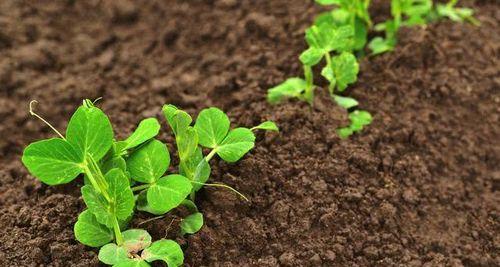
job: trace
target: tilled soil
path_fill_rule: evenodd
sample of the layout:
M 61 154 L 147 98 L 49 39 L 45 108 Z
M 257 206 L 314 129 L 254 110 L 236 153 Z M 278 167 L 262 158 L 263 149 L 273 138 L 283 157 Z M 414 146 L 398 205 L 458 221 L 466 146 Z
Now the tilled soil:
M 168 102 L 177 105 L 195 115 L 206 106 L 218 106 L 228 112 L 235 125 L 252 126 L 266 119 L 276 120 L 281 129 L 280 134 L 271 133 L 259 134 L 256 149 L 236 165 L 214 161 L 212 181 L 227 183 L 248 196 L 251 200 L 248 204 L 227 191 L 207 188 L 199 195 L 197 203 L 205 215 L 206 224 L 201 232 L 184 239 L 177 236 L 174 219 L 168 218 L 146 222 L 148 215 L 140 214 L 132 224 L 147 228 L 155 239 L 166 237 L 177 239 L 184 246 L 188 266 L 500 266 L 500 140 L 500 4 L 496 1 L 465 1 L 477 11 L 482 27 L 443 21 L 428 26 L 402 30 L 397 51 L 362 61 L 359 82 L 346 92 L 360 101 L 361 107 L 374 114 L 374 122 L 362 133 L 346 140 L 337 138 L 335 129 L 347 123 L 347 114 L 320 92 L 314 109 L 296 100 L 275 107 L 265 102 L 266 89 L 288 77 L 301 74 L 297 56 L 304 47 L 303 32 L 320 9 L 310 1 L 261 0 L 75 1 L 0 1 L 0 228 L 0 266 L 98 266 L 96 251 L 74 241 L 72 226 L 84 205 L 80 197 L 81 180 L 65 186 L 48 187 L 30 176 L 19 160 L 24 146 L 33 141 L 54 135 L 47 126 L 28 115 L 28 102 L 34 98 L 41 103 L 36 110 L 63 131 L 68 119 L 82 99 L 103 97 L 100 104 L 109 115 L 119 137 L 124 137 L 146 116 L 159 116 L 161 105 Z M 160 137 L 174 152 L 169 128 L 164 126 Z M 386 6 L 376 3 L 376 17 L 385 17 Z

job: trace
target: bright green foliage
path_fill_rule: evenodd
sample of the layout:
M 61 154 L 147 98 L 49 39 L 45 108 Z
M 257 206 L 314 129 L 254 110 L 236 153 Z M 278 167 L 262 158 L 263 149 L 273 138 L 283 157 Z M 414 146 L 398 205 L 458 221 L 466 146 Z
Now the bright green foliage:
M 166 171 L 170 163 L 170 156 L 166 145 L 157 140 L 153 139 L 146 144 L 135 151 L 130 155 L 126 161 L 127 163 L 127 168 L 133 180 L 144 183 L 152 183 L 161 177 Z
M 165 213 L 176 207 L 180 205 L 184 199 L 188 196 L 192 189 L 192 186 L 190 180 L 183 176 L 174 174 L 161 178 L 149 187 L 147 194 L 147 200 L 151 208 L 156 211 L 161 213 Z
M 271 121 L 266 121 L 254 127 L 250 130 L 261 130 L 274 131 L 279 132 L 279 129 L 275 123 Z
M 334 98 L 335 102 L 340 106 L 346 109 L 349 109 L 357 106 L 358 105 L 358 101 L 353 98 L 335 95 Z
M 220 110 L 216 108 L 209 108 L 201 111 L 197 119 L 194 127 L 198 134 L 200 146 L 201 145 L 208 148 L 214 148 L 223 141 L 227 134 L 229 130 L 230 123 L 229 119 L 225 113 Z
M 333 92 L 335 87 L 337 88 L 337 91 L 342 92 L 346 89 L 348 85 L 353 83 L 357 81 L 357 77 L 359 70 L 359 66 L 357 60 L 353 54 L 347 52 L 343 52 L 343 53 L 335 57 L 333 57 L 329 65 L 325 66 L 322 71 L 322 75 L 330 82 L 330 86 L 329 86 L 332 96 L 334 96 Z
M 185 199 L 190 195 L 193 200 L 195 192 L 201 188 L 209 178 L 211 169 L 208 163 L 214 155 L 219 155 L 223 160 L 234 162 L 240 159 L 255 145 L 255 134 L 251 131 L 260 129 L 278 131 L 276 125 L 269 121 L 250 129 L 240 127 L 231 130 L 229 119 L 225 113 L 217 108 L 204 109 L 193 127 L 191 115 L 170 105 L 165 106 L 163 111 L 175 134 L 180 161 L 179 170 L 180 174 L 165 175 L 170 163 L 170 155 L 166 145 L 153 138 L 158 134 L 160 126 L 156 119 L 150 118 L 141 121 L 137 128 L 126 140 L 114 141 L 112 128 L 108 117 L 90 101 L 86 99 L 82 106 L 78 108 L 68 124 L 66 137 L 54 138 L 35 142 L 26 147 L 22 159 L 29 171 L 43 182 L 52 185 L 68 183 L 84 173 L 85 185 L 80 189 L 87 209 L 80 214 L 74 228 L 75 238 L 86 246 L 101 247 L 98 258 L 104 263 L 115 266 L 150 266 L 149 262 L 160 260 L 166 262 L 170 266 L 180 266 L 183 262 L 183 253 L 178 244 L 171 240 L 161 240 L 153 243 L 151 237 L 144 229 L 133 229 L 124 231 L 134 212 L 134 208 L 160 215 L 165 213 L 181 205 L 187 206 L 192 213 L 181 222 L 181 234 L 195 233 L 203 226 L 203 217 L 192 201 Z M 213 149 L 207 156 L 203 155 L 202 146 Z
M 100 160 L 107 152 L 111 148 L 113 140 L 113 132 L 110 121 L 104 113 L 99 109 L 86 103 L 82 106 L 78 108 L 71 118 L 66 131 L 66 141 L 69 143 L 83 154 L 85 160 L 89 157 L 96 161 Z
M 129 260 L 127 252 L 128 253 L 126 249 L 113 243 L 110 243 L 100 248 L 99 252 L 98 257 L 100 261 L 104 263 L 109 265 L 113 265 L 119 263 L 119 262 Z
M 182 250 L 178 244 L 174 241 L 170 240 L 161 240 L 155 242 L 149 247 L 144 250 L 141 255 L 141 258 L 145 259 L 148 262 L 152 262 L 158 260 L 164 261 L 169 266 L 179 266 L 183 264 L 184 258 Z
M 126 150 L 129 149 L 134 148 L 153 138 L 158 134 L 160 129 L 160 125 L 156 118 L 148 118 L 141 121 L 136 130 L 126 140 L 122 141 L 124 144 L 122 150 Z
M 346 127 L 338 129 L 338 133 L 341 138 L 346 138 L 353 134 L 354 133 L 360 132 L 363 128 L 364 126 L 369 125 L 372 121 L 373 120 L 371 114 L 365 111 L 360 110 L 356 110 L 356 111 L 350 113 L 349 116 L 351 123 L 348 127 Z
M 445 17 L 457 22 L 462 22 L 467 21 L 475 25 L 480 25 L 479 21 L 473 17 L 474 10 L 467 8 L 457 8 L 456 5 L 458 2 L 458 0 L 451 0 L 446 4 L 437 3 L 436 8 L 436 12 L 439 17 Z
M 215 108 L 208 108 L 201 111 L 192 127 L 191 125 L 193 120 L 190 115 L 183 111 L 172 105 L 165 105 L 162 109 L 163 113 L 175 136 L 177 143 L 177 148 L 180 160 L 179 169 L 180 173 L 192 183 L 191 195 L 191 199 L 194 199 L 195 194 L 206 182 L 209 179 L 211 170 L 209 163 L 213 156 L 217 155 L 222 159 L 228 162 L 235 162 L 242 158 L 246 153 L 254 147 L 255 143 L 255 136 L 252 130 L 262 129 L 267 130 L 278 131 L 277 126 L 272 122 L 268 121 L 250 129 L 242 127 L 230 130 L 230 121 L 227 115 L 219 109 Z M 211 148 L 211 152 L 206 156 L 203 155 L 201 147 Z M 145 204 L 141 207 L 150 210 L 157 210 L 158 206 L 149 205 L 149 208 Z M 150 197 L 148 193 L 148 203 Z
M 468 21 L 475 25 L 479 25 L 479 23 L 473 16 L 473 10 L 468 8 L 459 8 L 455 7 L 458 1 L 459 0 L 451 0 L 446 4 L 437 3 L 434 7 L 432 0 L 391 0 L 391 13 L 393 18 L 375 26 L 375 29 L 379 31 L 385 31 L 385 38 L 380 37 L 376 37 L 370 42 L 369 47 L 373 54 L 379 54 L 393 50 L 397 42 L 397 34 L 400 27 L 407 26 L 424 25 L 433 20 L 438 18 L 445 17 L 458 22 Z
M 50 139 L 40 141 L 30 144 L 25 150 L 22 159 L 24 164 L 33 175 L 37 177 L 43 182 L 50 185 L 64 184 L 71 181 L 84 171 L 83 164 L 83 154 L 66 141 L 59 138 Z
M 284 82 L 268 90 L 267 101 L 272 104 L 277 104 L 288 98 L 297 98 L 301 99 L 303 92 L 307 89 L 307 85 L 306 81 L 302 79 L 297 77 L 293 77 L 288 79 Z
M 77 240 L 83 244 L 93 247 L 99 247 L 113 240 L 114 236 L 112 230 L 103 225 L 98 222 L 93 214 L 88 210 L 84 210 L 79 216 L 74 228 L 75 235 Z
M 335 1 L 323 0 L 315 0 L 318 4 L 326 6 L 334 5 L 335 7 L 332 11 L 326 12 L 320 15 L 315 21 L 315 25 L 320 25 L 325 24 L 332 27 L 350 26 L 354 31 L 354 37 L 352 45 L 352 50 L 357 51 L 363 49 L 367 41 L 367 36 L 368 30 L 371 25 L 371 21 L 368 10 L 370 0 L 339 0 Z
M 202 228 L 203 224 L 203 214 L 199 212 L 196 212 L 183 219 L 180 226 L 181 228 L 181 235 L 189 234 L 193 234 L 197 232 Z

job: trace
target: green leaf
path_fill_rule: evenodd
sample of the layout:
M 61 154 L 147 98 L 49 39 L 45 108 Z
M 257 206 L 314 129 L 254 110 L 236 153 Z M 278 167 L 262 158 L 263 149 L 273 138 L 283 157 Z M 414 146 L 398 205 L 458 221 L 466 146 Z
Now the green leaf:
M 193 127 L 189 126 L 184 131 L 180 132 L 176 135 L 176 141 L 178 149 L 179 157 L 181 161 L 185 161 L 186 160 L 194 154 L 198 148 L 198 140 L 199 140 L 197 132 Z
M 270 131 L 274 131 L 279 132 L 279 129 L 275 123 L 271 121 L 266 121 L 252 128 L 251 130 L 257 130 L 257 129 Z
M 351 128 L 349 127 L 345 127 L 337 129 L 337 133 L 338 133 L 340 138 L 344 139 L 347 138 L 353 134 L 353 132 Z
M 161 142 L 155 139 L 153 139 L 133 152 L 126 161 L 128 170 L 133 180 L 144 183 L 152 183 L 162 176 L 167 170 L 170 163 L 170 155 L 167 146 Z
M 352 53 L 344 52 L 339 55 L 332 58 L 332 69 L 334 73 L 337 87 L 340 92 L 344 91 L 348 85 L 353 83 L 357 80 L 357 76 L 359 71 L 359 66 L 355 56 Z
M 137 203 L 136 207 L 137 209 L 138 210 L 150 213 L 156 215 L 161 215 L 165 214 L 161 211 L 154 210 L 149 204 L 147 200 L 147 191 L 141 191 L 137 197 Z
M 193 213 L 197 213 L 198 211 L 198 209 L 195 203 L 192 201 L 188 199 L 186 199 L 180 204 L 183 206 L 187 208 L 189 212 Z
M 268 90 L 267 99 L 269 103 L 274 104 L 280 103 L 282 101 L 287 98 L 300 97 L 302 93 L 305 89 L 307 85 L 306 81 L 300 78 L 295 77 L 288 79 L 284 82 Z
M 117 245 L 113 243 L 109 243 L 102 247 L 99 251 L 98 257 L 100 261 L 106 264 L 111 265 L 117 264 L 118 262 L 127 260 L 128 259 L 128 255 L 126 249 Z
M 162 109 L 164 115 L 168 123 L 172 129 L 175 135 L 177 135 L 181 132 L 188 128 L 191 124 L 192 120 L 191 116 L 187 113 L 179 109 L 173 105 L 168 104 L 170 105 L 164 105 Z
M 147 261 L 150 262 L 157 260 L 161 260 L 165 262 L 170 267 L 175 267 L 183 265 L 184 257 L 183 252 L 181 248 L 175 241 L 169 240 L 161 240 L 154 242 L 151 246 L 147 248 L 142 252 L 141 257 Z
M 174 174 L 161 178 L 155 183 L 147 190 L 147 200 L 152 209 L 160 212 L 165 213 L 176 207 L 180 205 L 184 199 L 188 196 L 192 189 L 191 182 L 185 176 Z
M 362 50 L 365 46 L 367 42 L 368 28 L 365 22 L 361 19 L 357 17 L 356 17 L 354 21 L 354 43 L 352 49 L 353 50 Z M 347 48 L 346 50 L 342 50 L 344 51 L 348 51 Z
M 85 210 L 80 214 L 76 223 L 74 226 L 74 231 L 76 239 L 81 243 L 88 246 L 93 247 L 99 247 L 104 245 L 112 241 L 114 237 L 113 231 L 105 226 L 99 223 L 98 222 L 93 214 L 89 210 Z
M 350 112 L 349 117 L 351 121 L 351 125 L 350 127 L 354 132 L 358 132 L 362 130 L 364 126 L 369 125 L 372 121 L 373 119 L 370 113 L 366 111 L 361 110 L 357 110 L 351 113 Z
M 71 181 L 83 172 L 82 161 L 83 163 L 83 154 L 66 141 L 58 138 L 51 139 L 35 142 L 26 147 L 23 154 L 22 159 L 23 164 L 26 166 L 30 173 L 38 178 L 43 182 L 50 185 L 64 184 Z
M 129 185 L 128 180 L 120 169 L 113 169 L 106 174 L 105 178 L 108 184 L 108 189 L 107 191 L 112 202 L 110 203 L 90 185 L 86 185 L 81 188 L 84 201 L 88 207 L 89 210 L 95 215 L 98 222 L 112 228 L 114 223 L 115 217 L 120 220 L 125 220 L 132 214 L 135 203 L 133 193 Z
M 225 113 L 219 109 L 212 107 L 201 111 L 197 119 L 194 127 L 198 134 L 200 144 L 205 147 L 212 148 L 216 147 L 226 136 L 229 130 L 230 123 L 229 119 Z
M 153 138 L 159 133 L 160 128 L 160 124 L 156 118 L 149 118 L 141 121 L 136 130 L 124 141 L 126 145 L 122 149 L 125 150 L 130 149 L 136 147 Z
M 191 180 L 193 180 L 194 175 L 197 167 L 200 162 L 203 158 L 202 150 L 199 146 L 195 151 L 195 152 L 191 154 L 191 156 L 180 162 L 179 167 L 179 173 L 184 176 Z
M 301 54 L 299 58 L 301 62 L 305 65 L 309 66 L 313 66 L 319 63 L 321 59 L 322 59 L 324 54 L 323 51 L 317 49 L 312 47 L 309 48 Z
M 115 267 L 150 267 L 150 265 L 145 261 L 141 259 L 129 259 L 121 261 L 120 262 L 112 266 Z
M 125 242 L 121 245 L 126 249 L 127 252 L 131 253 L 135 253 L 139 252 L 148 247 L 151 245 L 152 238 L 151 237 L 147 231 L 142 229 L 132 229 L 125 231 L 122 233 L 124 241 Z
M 321 5 L 327 6 L 328 5 L 340 5 L 342 1 L 340 0 L 315 0 L 315 2 Z
M 250 150 L 254 147 L 255 136 L 251 130 L 246 128 L 237 128 L 230 131 L 226 138 L 222 141 L 221 145 L 216 148 L 217 153 L 224 161 L 231 162 L 236 162 L 242 157 Z
M 358 101 L 357 101 L 353 98 L 334 95 L 334 99 L 337 104 L 342 107 L 346 109 L 349 109 L 358 105 Z
M 80 106 L 70 119 L 66 132 L 66 140 L 81 152 L 84 156 L 90 155 L 96 161 L 100 160 L 107 152 L 111 148 L 113 141 L 113 130 L 110 122 L 107 116 L 99 109 L 95 107 L 90 107 Z
M 203 214 L 198 212 L 193 214 L 192 214 L 182 220 L 180 225 L 181 229 L 181 235 L 189 234 L 193 234 L 197 232 L 202 228 L 203 224 Z
M 371 51 L 372 51 L 372 55 L 376 55 L 381 54 L 386 52 L 391 51 L 394 49 L 394 45 L 393 47 L 390 42 L 389 42 L 385 39 L 381 37 L 374 37 L 376 38 L 372 39 L 368 46 Z
M 115 168 L 117 168 L 125 172 L 127 171 L 127 168 L 125 159 L 121 156 L 115 156 L 113 157 L 108 159 L 101 163 L 101 171 L 105 174 L 111 170 Z

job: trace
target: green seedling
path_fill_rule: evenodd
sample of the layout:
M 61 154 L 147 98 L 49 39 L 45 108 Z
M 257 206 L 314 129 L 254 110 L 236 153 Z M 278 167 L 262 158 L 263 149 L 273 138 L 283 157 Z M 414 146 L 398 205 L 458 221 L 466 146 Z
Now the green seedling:
M 354 83 L 357 79 L 359 68 L 356 58 L 351 52 L 353 45 L 353 38 L 354 34 L 352 26 L 343 26 L 336 28 L 326 24 L 321 24 L 320 26 L 314 25 L 305 31 L 305 38 L 309 48 L 301 54 L 299 58 L 303 65 L 304 69 L 305 80 L 297 77 L 288 79 L 283 83 L 273 88 L 269 89 L 268 96 L 268 101 L 273 104 L 279 103 L 287 98 L 294 97 L 304 100 L 312 105 L 314 97 L 314 88 L 315 88 L 312 68 L 324 59 L 326 63 L 321 72 L 322 76 L 329 81 L 329 91 L 333 98 L 336 91 L 341 92 L 345 90 L 349 84 Z M 337 53 L 333 57 L 331 53 Z
M 481 24 L 479 21 L 473 17 L 474 11 L 469 8 L 457 8 L 456 5 L 458 2 L 458 0 L 452 0 L 445 4 L 438 3 L 436 6 L 436 12 L 438 17 L 445 17 L 457 22 L 462 22 L 467 21 L 477 26 Z
M 360 110 L 356 110 L 350 113 L 349 114 L 349 118 L 351 122 L 352 123 L 348 126 L 337 130 L 338 133 L 341 138 L 346 138 L 350 136 L 355 133 L 362 131 L 363 127 L 370 124 L 373 120 L 371 114 L 366 111 Z
M 473 17 L 473 10 L 468 8 L 459 8 L 455 7 L 459 0 L 452 0 L 445 4 L 439 3 L 434 6 L 432 0 L 391 0 L 391 9 L 392 19 L 379 24 L 375 25 L 375 31 L 385 31 L 385 38 L 380 37 L 376 37 L 369 43 L 369 47 L 373 55 L 384 53 L 393 50 L 397 43 L 397 34 L 400 28 L 404 26 L 412 26 L 425 25 L 429 22 L 439 18 L 446 17 L 454 21 L 462 22 L 467 21 L 475 25 L 479 25 L 479 21 Z
M 164 115 L 175 136 L 178 154 L 180 161 L 179 168 L 179 172 L 190 180 L 193 185 L 190 195 L 192 201 L 194 201 L 196 192 L 201 189 L 203 185 L 225 187 L 237 192 L 237 191 L 227 186 L 220 184 L 208 184 L 206 183 L 210 176 L 211 170 L 209 163 L 212 158 L 217 155 L 226 162 L 233 163 L 239 160 L 255 146 L 255 136 L 253 131 L 260 130 L 279 131 L 275 123 L 268 121 L 250 129 L 241 127 L 230 129 L 230 122 L 228 117 L 222 110 L 215 108 L 208 108 L 201 111 L 193 125 L 193 118 L 187 113 L 179 109 L 173 105 L 165 105 L 162 109 Z M 199 215 L 192 215 L 193 217 L 183 221 L 186 223 L 184 233 L 190 233 L 191 229 L 196 229 L 202 219 Z M 210 149 L 210 152 L 205 156 L 202 148 Z M 196 209 L 193 214 L 197 213 Z
M 169 266 L 179 266 L 183 264 L 183 252 L 178 244 L 171 240 L 161 240 L 152 242 L 151 237 L 145 230 L 139 229 L 124 230 L 135 209 L 149 212 L 158 215 L 162 215 L 181 205 L 187 207 L 192 213 L 181 221 L 180 234 L 193 234 L 203 226 L 203 216 L 197 209 L 194 203 L 186 198 L 198 190 L 204 185 L 210 174 L 208 161 L 216 154 L 228 162 L 236 162 L 254 146 L 255 137 L 252 131 L 257 129 L 278 130 L 273 122 L 266 122 L 251 129 L 237 128 L 229 131 L 229 120 L 223 112 L 214 108 L 202 111 L 195 126 L 190 126 L 191 122 L 190 116 L 180 111 L 176 112 L 169 122 L 175 132 L 181 164 L 179 168 L 181 174 L 166 174 L 170 161 L 170 155 L 166 145 L 153 138 L 159 133 L 160 125 L 155 118 L 144 119 L 129 137 L 121 141 L 115 140 L 111 124 L 107 116 L 89 100 L 85 100 L 69 120 L 65 137 L 45 120 L 34 112 L 31 103 L 30 108 L 31 114 L 39 118 L 53 129 L 59 137 L 38 141 L 27 146 L 22 157 L 22 161 L 32 175 L 49 185 L 57 185 L 69 183 L 83 173 L 86 183 L 81 189 L 83 199 L 87 207 L 79 216 L 74 228 L 75 238 L 86 246 L 101 247 L 98 258 L 104 263 L 115 266 L 150 266 L 149 263 L 159 260 L 164 261 Z M 204 158 L 199 144 L 213 149 L 210 154 Z M 213 184 L 213 186 L 228 187 L 224 185 Z
M 384 53 L 393 50 L 397 43 L 397 34 L 401 26 L 425 25 L 429 21 L 431 14 L 433 5 L 432 0 L 391 0 L 391 12 L 393 19 L 386 21 L 375 26 L 375 31 L 385 31 L 385 38 L 380 37 L 376 37 L 370 42 L 369 47 L 373 55 Z
M 343 26 L 350 26 L 354 31 L 353 42 L 352 47 L 353 51 L 359 51 L 363 49 L 367 41 L 367 37 L 368 31 L 372 24 L 368 10 L 371 0 L 316 0 L 316 3 L 325 6 L 336 6 L 333 10 L 320 14 L 315 21 L 315 25 L 319 26 L 325 24 L 337 28 Z

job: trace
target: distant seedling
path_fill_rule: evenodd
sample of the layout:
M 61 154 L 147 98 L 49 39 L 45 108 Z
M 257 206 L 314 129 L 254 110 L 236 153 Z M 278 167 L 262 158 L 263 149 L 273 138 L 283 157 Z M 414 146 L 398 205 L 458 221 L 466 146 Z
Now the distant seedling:
M 169 266 L 179 266 L 183 264 L 184 256 L 181 248 L 175 241 L 164 239 L 153 242 L 151 237 L 144 229 L 130 229 L 124 231 L 134 212 L 134 208 L 158 215 L 162 215 L 181 205 L 185 206 L 192 214 L 182 220 L 180 234 L 193 234 L 203 226 L 203 217 L 189 197 L 194 201 L 194 193 L 204 185 L 210 174 L 209 160 L 216 154 L 228 162 L 236 162 L 254 146 L 255 137 L 249 128 L 237 128 L 229 131 L 229 120 L 222 111 L 212 108 L 202 111 L 194 128 L 190 126 L 191 118 L 184 111 L 172 110 L 174 106 L 165 106 L 164 111 L 170 124 L 174 130 L 181 160 L 180 173 L 165 175 L 170 163 L 170 155 L 166 145 L 153 138 L 159 133 L 160 125 L 155 118 L 144 119 L 127 139 L 120 141 L 115 140 L 111 124 L 107 116 L 89 100 L 85 100 L 71 118 L 64 136 L 30 108 L 31 113 L 49 125 L 60 137 L 34 142 L 25 148 L 22 161 L 32 175 L 49 185 L 67 184 L 83 173 L 85 185 L 80 189 L 87 208 L 80 214 L 74 227 L 75 239 L 88 246 L 100 247 L 99 258 L 103 263 L 119 267 L 138 266 L 147 266 L 154 261 L 163 261 Z M 270 122 L 266 122 L 252 129 L 277 130 L 276 124 Z M 212 148 L 212 152 L 205 158 L 198 144 Z M 224 185 L 216 184 L 214 186 L 229 187 Z

